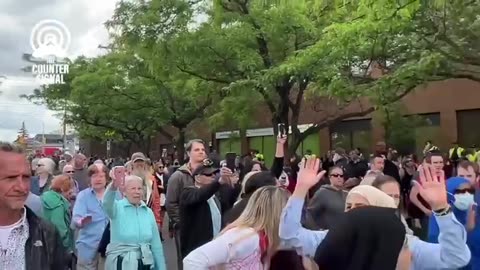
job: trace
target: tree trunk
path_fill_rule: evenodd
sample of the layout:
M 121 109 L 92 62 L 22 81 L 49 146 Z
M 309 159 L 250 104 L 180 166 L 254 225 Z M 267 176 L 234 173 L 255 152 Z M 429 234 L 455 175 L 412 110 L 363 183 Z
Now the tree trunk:
M 175 145 L 176 143 L 177 153 L 177 157 L 180 163 L 181 164 L 185 163 L 185 142 L 186 144 L 185 129 L 183 128 L 177 128 L 178 130 L 178 136 Z
M 127 142 L 124 150 L 126 154 L 127 157 L 130 157 L 131 153 L 132 142 L 131 144 L 131 142 Z
M 291 139 L 290 139 L 287 152 L 289 157 L 293 156 L 303 140 L 304 139 L 302 135 L 297 135 L 299 134 L 292 133 Z
M 148 158 L 151 158 L 150 154 L 151 146 L 151 142 L 152 138 L 149 136 L 150 137 L 146 138 L 145 143 L 145 156 L 146 154 Z
M 146 144 L 145 140 L 141 137 L 138 141 L 134 142 L 137 147 L 139 151 L 146 155 L 148 153 L 145 153 L 146 148 Z

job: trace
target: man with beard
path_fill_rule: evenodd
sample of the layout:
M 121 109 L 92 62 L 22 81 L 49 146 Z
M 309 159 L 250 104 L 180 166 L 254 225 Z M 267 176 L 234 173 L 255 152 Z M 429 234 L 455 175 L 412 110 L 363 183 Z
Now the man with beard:
M 161 230 L 162 219 L 160 214 L 161 210 L 160 199 L 160 195 L 158 191 L 156 178 L 152 174 L 149 170 L 147 164 L 147 159 L 143 153 L 138 152 L 133 154 L 131 158 L 132 170 L 131 174 L 140 177 L 143 181 L 143 200 L 152 210 L 154 214 L 156 222 L 159 227 L 159 230 Z

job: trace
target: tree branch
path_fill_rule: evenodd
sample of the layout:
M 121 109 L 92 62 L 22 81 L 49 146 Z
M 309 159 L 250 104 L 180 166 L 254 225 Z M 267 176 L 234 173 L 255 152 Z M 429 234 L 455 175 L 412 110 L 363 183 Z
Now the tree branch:
M 217 78 L 205 76 L 189 70 L 185 69 L 178 65 L 177 64 L 177 68 L 181 71 L 190 75 L 201 79 L 207 81 L 219 83 L 224 84 L 229 84 L 233 82 L 228 80 Z

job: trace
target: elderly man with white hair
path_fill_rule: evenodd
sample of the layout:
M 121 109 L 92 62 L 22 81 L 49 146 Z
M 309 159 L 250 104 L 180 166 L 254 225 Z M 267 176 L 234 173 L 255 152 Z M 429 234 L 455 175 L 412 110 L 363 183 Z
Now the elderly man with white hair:
M 41 158 L 37 163 L 37 167 L 35 168 L 36 176 L 31 178 L 31 192 L 36 195 L 40 196 L 44 192 L 49 190 L 50 185 L 53 178 L 53 173 L 55 169 L 55 163 L 52 159 L 48 158 Z
M 149 170 L 147 162 L 148 160 L 143 153 L 139 152 L 132 154 L 131 162 L 127 169 L 132 171 L 128 173 L 139 177 L 143 180 L 143 189 L 142 199 L 153 212 L 159 229 L 162 227 L 163 222 L 162 218 L 160 214 L 161 210 L 160 198 L 160 194 L 158 190 L 158 184 L 156 179 L 153 175 L 153 173 Z

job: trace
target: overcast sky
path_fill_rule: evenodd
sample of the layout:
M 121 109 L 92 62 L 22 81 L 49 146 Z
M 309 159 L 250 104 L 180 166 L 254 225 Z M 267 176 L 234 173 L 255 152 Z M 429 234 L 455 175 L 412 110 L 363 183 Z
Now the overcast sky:
M 32 77 L 20 70 L 28 64 L 21 59 L 22 53 L 32 53 L 29 40 L 31 31 L 36 23 L 45 19 L 55 19 L 64 23 L 71 33 L 71 44 L 67 54 L 72 58 L 79 55 L 94 56 L 103 52 L 98 48 L 98 44 L 108 44 L 108 36 L 103 24 L 107 20 L 112 16 L 117 0 L 103 0 L 99 1 L 87 0 L 0 0 L 0 117 L 0 140 L 11 141 L 15 139 L 22 122 L 25 121 L 26 128 L 32 136 L 43 131 L 47 133 L 61 128 L 60 120 L 54 116 L 55 112 L 51 112 L 42 106 L 34 105 L 25 100 L 18 97 L 22 94 L 29 94 L 37 87 Z M 1 79 L 2 75 L 8 79 Z

